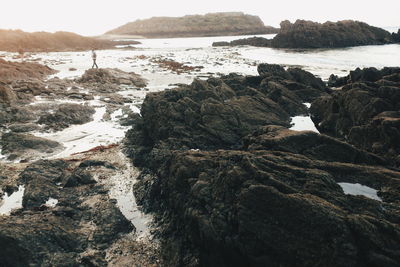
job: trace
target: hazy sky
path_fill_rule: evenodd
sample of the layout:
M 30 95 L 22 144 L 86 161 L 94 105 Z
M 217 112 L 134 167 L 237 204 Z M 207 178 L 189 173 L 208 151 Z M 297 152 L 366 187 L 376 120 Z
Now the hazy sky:
M 345 19 L 351 19 L 363 21 L 375 26 L 400 26 L 400 0 L 383 0 L 375 1 L 367 0 L 363 1 L 355 0 L 334 0 L 330 1 L 316 0 L 300 0 L 296 1 L 288 0 L 246 0 L 242 1 L 226 0 L 166 0 L 162 1 L 146 0 L 137 1 L 131 0 L 0 0 L 0 29 L 14 29 L 19 28 L 26 31 L 54 31 L 61 30 L 70 31 L 85 35 L 97 35 L 131 21 L 156 16 L 180 16 L 188 14 L 203 14 L 209 12 L 242 11 L 248 14 L 259 15 L 266 25 L 278 26 L 281 21 L 287 19 L 293 22 L 297 19 L 304 19 L 322 22 L 329 20 L 334 21 Z

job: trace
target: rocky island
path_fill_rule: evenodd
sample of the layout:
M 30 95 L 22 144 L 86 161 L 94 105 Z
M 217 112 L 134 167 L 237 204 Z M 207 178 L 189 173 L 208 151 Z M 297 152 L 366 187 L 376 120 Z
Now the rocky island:
M 226 46 L 247 45 L 263 47 L 284 48 L 335 48 L 368 45 L 378 45 L 394 43 L 398 42 L 398 34 L 392 34 L 387 31 L 377 27 L 371 26 L 363 22 L 348 20 L 333 22 L 320 23 L 302 20 L 297 20 L 294 24 L 287 21 L 281 22 L 279 33 L 273 39 L 257 38 L 252 38 L 236 40 L 231 42 L 216 42 L 212 46 Z
M 148 19 L 133 21 L 113 30 L 107 32 L 106 35 L 128 35 L 141 36 L 149 38 L 191 37 L 210 36 L 239 35 L 258 34 L 277 33 L 279 30 L 270 26 L 265 26 L 259 17 L 245 14 L 241 12 L 222 12 L 220 13 L 209 13 L 205 15 L 189 15 L 182 17 L 155 17 Z

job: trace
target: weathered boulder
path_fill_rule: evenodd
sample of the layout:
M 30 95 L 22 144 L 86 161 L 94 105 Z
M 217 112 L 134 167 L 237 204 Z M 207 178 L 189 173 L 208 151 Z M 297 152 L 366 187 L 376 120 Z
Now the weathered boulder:
M 8 133 L 3 133 L 0 142 L 2 149 L 2 154 L 9 154 L 8 158 L 12 159 L 16 158 L 23 157 L 29 158 L 33 156 L 37 156 L 45 154 L 52 154 L 62 149 L 62 145 L 57 142 L 43 138 L 37 137 L 29 134 L 25 134 L 10 132 Z
M 114 68 L 115 69 L 108 68 L 103 69 L 92 69 L 86 70 L 84 74 L 77 81 L 81 83 L 89 83 L 106 84 L 127 85 L 139 87 L 145 87 L 148 82 L 139 75 L 132 72 L 125 72 L 121 70 Z
M 76 104 L 61 104 L 55 112 L 42 115 L 37 122 L 37 123 L 41 124 L 45 124 L 47 128 L 55 130 L 61 130 L 75 124 L 83 124 L 89 122 L 93 119 L 93 114 L 95 113 L 95 109 L 92 106 Z

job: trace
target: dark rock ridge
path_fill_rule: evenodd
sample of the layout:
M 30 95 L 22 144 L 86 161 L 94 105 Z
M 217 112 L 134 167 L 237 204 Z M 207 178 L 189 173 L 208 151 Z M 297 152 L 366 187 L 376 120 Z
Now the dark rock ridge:
M 232 74 L 218 79 L 214 78 L 206 81 L 195 81 L 190 85 L 158 93 L 148 94 L 142 106 L 141 115 L 137 117 L 127 135 L 126 148 L 135 163 L 145 169 L 134 189 L 137 201 L 147 210 L 155 213 L 161 226 L 159 236 L 162 241 L 162 250 L 168 266 L 397 266 L 400 262 L 400 215 L 399 201 L 400 171 L 382 166 L 387 163 L 380 157 L 328 136 L 306 131 L 298 132 L 289 130 L 289 116 L 303 113 L 302 103 L 320 96 L 329 97 L 322 82 L 309 73 L 296 69 L 284 70 L 281 66 L 264 64 L 258 67 L 259 76 L 241 76 Z M 338 182 L 358 183 L 377 189 L 383 203 L 363 196 L 345 195 Z
M 215 47 L 222 46 L 237 46 L 246 45 L 258 47 L 270 47 L 271 45 L 271 41 L 272 40 L 261 37 L 249 37 L 251 38 L 240 39 L 229 42 L 221 41 L 223 42 L 215 42 L 211 45 Z
M 225 76 L 220 79 L 212 78 L 206 81 L 196 80 L 189 86 L 185 86 L 172 90 L 147 95 L 141 109 L 144 125 L 137 121 L 141 136 L 131 132 L 138 142 L 145 142 L 144 151 L 138 150 L 133 151 L 139 154 L 146 151 L 147 143 L 161 148 L 188 149 L 211 149 L 237 147 L 242 146 L 242 138 L 256 129 L 261 125 L 280 125 L 290 127 L 290 116 L 297 114 L 307 114 L 307 110 L 303 102 L 309 102 L 326 93 L 327 89 L 322 81 L 306 71 L 296 68 L 286 70 L 279 65 L 267 64 L 261 64 L 258 68 L 259 76 L 243 76 L 232 74 Z
M 342 138 L 348 142 L 360 148 L 376 153 L 380 154 L 394 161 L 393 163 L 399 166 L 400 162 L 399 154 L 400 148 L 400 68 L 383 68 L 381 71 L 374 68 L 352 70 L 348 76 L 340 78 L 331 75 L 330 82 L 332 86 L 341 86 L 342 88 L 329 96 L 325 96 L 318 99 L 312 104 L 311 111 L 312 118 L 319 131 L 333 136 Z
M 213 46 L 230 45 L 228 46 L 245 45 L 279 48 L 332 48 L 356 46 L 369 45 L 379 45 L 399 42 L 398 34 L 391 34 L 387 31 L 377 27 L 371 26 L 363 22 L 347 20 L 336 22 L 330 22 L 320 23 L 302 20 L 297 20 L 294 24 L 287 21 L 280 22 L 281 27 L 279 32 L 273 39 L 257 38 L 250 38 L 237 40 L 230 42 L 222 42 L 214 43 Z
M 110 49 L 115 47 L 115 45 L 124 44 L 136 44 L 139 42 L 115 42 L 108 40 L 102 40 L 94 38 L 82 36 L 74 33 L 66 32 L 58 32 L 54 33 L 42 32 L 27 33 L 20 30 L 0 30 L 0 51 L 19 52 L 39 52 L 62 51 L 80 51 L 92 49 Z
M 277 33 L 279 30 L 270 26 L 265 26 L 259 17 L 245 14 L 241 12 L 223 12 L 221 13 L 211 13 L 204 15 L 189 15 L 182 17 L 155 17 L 148 19 L 131 22 L 108 32 L 105 34 L 128 35 L 137 35 L 151 38 L 164 37 L 179 37 L 202 36 L 240 35 L 255 34 Z

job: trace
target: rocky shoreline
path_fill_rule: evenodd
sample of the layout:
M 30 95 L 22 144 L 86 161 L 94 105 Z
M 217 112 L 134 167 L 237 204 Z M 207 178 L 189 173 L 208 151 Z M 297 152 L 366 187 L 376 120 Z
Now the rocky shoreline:
M 281 66 L 263 64 L 258 67 L 259 76 L 230 75 L 203 81 L 196 80 L 190 85 L 158 93 L 148 94 L 142 106 L 141 116 L 137 116 L 126 138 L 126 151 L 136 165 L 144 168 L 135 187 L 135 196 L 144 209 L 154 213 L 160 228 L 161 252 L 167 266 L 397 266 L 400 262 L 399 195 L 400 171 L 381 156 L 366 151 L 342 140 L 313 132 L 289 130 L 291 116 L 308 113 L 303 103 L 312 100 L 311 111 L 318 107 L 327 111 L 332 108 L 328 105 L 317 105 L 322 99 L 335 97 L 335 90 L 330 89 L 311 74 L 297 69 L 284 70 Z M 347 191 L 348 184 L 353 188 L 367 185 L 376 196 L 361 196 Z
M 47 78 L 55 70 L 32 63 L 14 63 L 0 60 L 0 113 L 2 161 L 0 165 L 0 183 L 2 202 L 19 194 L 21 203 L 15 211 L 0 209 L 0 243 L 4 249 L 0 257 L 4 266 L 305 266 L 397 266 L 400 262 L 400 193 L 400 173 L 398 162 L 398 112 L 399 68 L 353 70 L 347 77 L 332 76 L 327 83 L 300 68 L 287 68 L 273 64 L 257 65 L 257 75 L 242 75 L 234 73 L 206 79 L 195 79 L 190 85 L 180 84 L 157 93 L 148 93 L 143 103 L 134 102 L 132 95 L 120 93 L 126 90 L 144 90 L 149 81 L 135 73 L 112 68 L 86 70 L 82 76 L 72 79 Z M 153 57 L 152 65 L 177 75 L 199 70 L 201 66 Z M 291 130 L 296 116 L 311 117 L 320 132 Z M 123 145 L 115 143 L 112 135 L 108 135 L 109 123 L 113 123 L 120 139 L 125 136 Z M 107 145 L 97 146 L 86 138 L 93 134 L 102 134 L 101 139 L 108 140 Z M 143 210 L 153 216 L 155 225 L 151 225 L 152 217 L 148 218 L 138 210 Z M 68 129 L 82 126 L 78 135 Z M 72 144 L 67 148 L 60 146 L 66 140 Z M 87 151 L 78 146 L 87 143 Z

